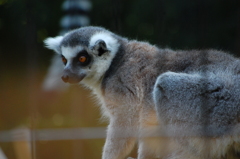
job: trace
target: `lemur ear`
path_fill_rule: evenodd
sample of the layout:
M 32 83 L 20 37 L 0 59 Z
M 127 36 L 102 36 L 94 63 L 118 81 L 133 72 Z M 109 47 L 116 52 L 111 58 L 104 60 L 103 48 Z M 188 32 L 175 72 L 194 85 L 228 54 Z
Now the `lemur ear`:
M 53 50 L 57 53 L 60 54 L 60 44 L 63 38 L 63 36 L 58 36 L 54 38 L 49 37 L 51 38 L 48 38 L 45 40 L 44 41 L 46 48 Z
M 104 41 L 100 39 L 99 41 L 98 39 L 93 47 L 94 50 L 98 52 L 98 56 L 100 56 L 107 52 L 109 52 L 108 48 L 107 50 L 107 46 L 105 42 L 106 41 Z

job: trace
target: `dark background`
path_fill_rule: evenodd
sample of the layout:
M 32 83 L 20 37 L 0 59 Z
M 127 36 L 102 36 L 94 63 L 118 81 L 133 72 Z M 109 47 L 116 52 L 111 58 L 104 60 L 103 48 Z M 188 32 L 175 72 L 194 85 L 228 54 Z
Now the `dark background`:
M 98 121 L 100 117 L 98 107 L 93 103 L 88 91 L 78 87 L 71 87 L 67 91 L 59 93 L 53 92 L 42 92 L 41 85 L 46 73 L 52 56 L 52 52 L 44 48 L 43 40 L 50 36 L 57 36 L 61 28 L 59 22 L 64 13 L 61 8 L 63 0 L 0 0 L 0 130 L 8 130 L 20 127 L 27 127 L 32 129 L 55 128 L 92 127 L 106 125 Z M 123 36 L 133 39 L 147 41 L 160 47 L 169 47 L 173 49 L 207 49 L 212 48 L 229 52 L 235 56 L 240 56 L 240 0 L 234 0 L 126 0 L 94 0 L 92 3 L 92 9 L 89 14 L 91 25 L 102 26 Z M 100 158 L 104 139 L 97 140 L 55 141 L 36 142 L 36 149 L 35 156 L 39 159 L 49 159 L 56 158 L 60 159 L 73 158 L 81 158 L 85 159 Z M 13 143 L 0 143 L 1 147 L 9 159 L 15 159 L 16 155 L 13 148 Z

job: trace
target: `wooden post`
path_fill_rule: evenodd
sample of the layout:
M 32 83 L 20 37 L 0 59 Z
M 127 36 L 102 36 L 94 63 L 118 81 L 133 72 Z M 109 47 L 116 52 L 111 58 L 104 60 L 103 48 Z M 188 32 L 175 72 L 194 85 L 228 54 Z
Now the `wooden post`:
M 31 159 L 31 155 L 29 143 L 28 141 L 16 141 L 12 144 L 14 145 L 14 149 L 16 154 L 16 158 L 19 159 Z
M 31 152 L 30 139 L 30 135 L 31 133 L 29 129 L 25 128 L 21 129 L 17 129 L 13 131 L 12 130 L 13 145 L 16 156 L 16 159 L 31 159 Z

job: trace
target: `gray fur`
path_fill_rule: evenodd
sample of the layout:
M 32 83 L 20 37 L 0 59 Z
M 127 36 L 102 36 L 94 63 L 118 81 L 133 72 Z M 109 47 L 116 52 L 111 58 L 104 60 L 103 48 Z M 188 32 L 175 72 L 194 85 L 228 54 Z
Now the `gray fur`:
M 70 32 L 66 35 L 61 43 L 61 46 L 66 46 L 64 47 L 68 46 L 73 47 L 79 45 L 81 45 L 88 46 L 89 44 L 90 37 L 95 33 L 98 32 L 109 32 L 105 29 L 100 27 L 83 27 L 79 29 L 76 29 Z
M 84 27 L 66 34 L 60 43 L 61 47 L 65 47 L 65 54 L 70 57 L 71 53 L 66 51 L 79 46 L 91 56 L 92 60 L 88 66 L 75 68 L 69 74 L 74 74 L 74 78 L 84 73 L 79 82 L 91 88 L 98 98 L 101 105 L 103 115 L 109 119 L 109 125 L 107 131 L 107 137 L 103 152 L 103 159 L 123 159 L 129 154 L 138 140 L 139 150 L 138 159 L 150 159 L 154 158 L 175 159 L 190 159 L 203 158 L 216 159 L 227 156 L 229 149 L 239 150 L 240 139 L 237 133 L 239 129 L 240 97 L 240 86 L 239 82 L 240 64 L 239 60 L 228 54 L 214 50 L 207 50 L 175 51 L 168 49 L 160 49 L 148 43 L 125 39 L 102 28 L 94 27 Z M 66 65 L 64 70 L 71 70 L 71 67 L 75 65 L 73 60 L 69 58 L 69 63 Z M 99 46 L 104 47 L 105 52 L 99 54 Z M 206 137 L 208 137 L 207 144 L 210 146 L 206 150 Z M 53 47 L 48 43 L 49 48 L 54 50 L 55 42 Z M 102 45 L 98 45 L 100 40 Z

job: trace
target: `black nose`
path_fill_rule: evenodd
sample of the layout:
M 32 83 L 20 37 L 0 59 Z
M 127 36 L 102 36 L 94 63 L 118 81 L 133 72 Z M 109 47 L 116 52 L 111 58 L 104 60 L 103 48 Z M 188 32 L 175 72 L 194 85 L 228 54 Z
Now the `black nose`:
M 68 75 L 64 75 L 61 77 L 64 82 L 67 83 L 69 80 L 69 76 Z

